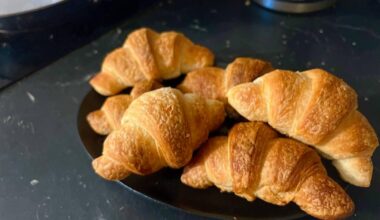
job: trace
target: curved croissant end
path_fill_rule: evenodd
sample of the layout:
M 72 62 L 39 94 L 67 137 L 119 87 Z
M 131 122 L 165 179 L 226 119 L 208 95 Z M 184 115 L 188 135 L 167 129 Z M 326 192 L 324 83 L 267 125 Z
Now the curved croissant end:
M 160 83 L 154 81 L 148 80 L 144 80 L 135 84 L 135 85 L 131 91 L 130 95 L 123 94 L 119 95 L 112 96 L 107 98 L 100 109 L 89 113 L 87 116 L 87 120 L 91 128 L 97 133 L 101 135 L 107 135 L 113 131 L 121 127 L 121 120 L 124 113 L 132 101 L 142 94 L 162 87 Z
M 122 95 L 118 95 L 107 98 L 103 104 L 100 110 L 93 111 L 87 115 L 87 120 L 91 128 L 97 133 L 103 135 L 107 135 L 113 130 L 120 128 L 121 124 L 121 120 L 122 116 L 132 101 L 132 97 L 123 93 Z
M 86 118 L 91 128 L 98 134 L 102 135 L 106 135 L 110 133 L 113 130 L 104 112 L 100 109 L 89 113 Z
M 308 178 L 300 187 L 300 189 L 297 193 L 294 198 L 294 202 L 299 205 L 301 209 L 313 216 L 317 218 L 324 219 L 343 219 L 348 217 L 352 215 L 355 209 L 355 205 L 351 199 L 346 193 L 337 183 L 327 176 L 322 174 L 318 174 Z
M 105 179 L 110 180 L 120 180 L 126 178 L 132 172 L 130 172 L 120 163 L 106 156 L 101 156 L 92 161 L 92 165 L 94 169 L 97 174 Z

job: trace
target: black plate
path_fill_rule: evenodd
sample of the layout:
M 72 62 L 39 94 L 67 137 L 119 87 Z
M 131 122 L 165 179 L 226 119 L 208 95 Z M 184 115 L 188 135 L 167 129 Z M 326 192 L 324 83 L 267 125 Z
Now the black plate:
M 295 219 L 304 217 L 306 214 L 292 203 L 282 207 L 269 204 L 259 199 L 253 202 L 248 202 L 241 198 L 229 193 L 221 193 L 216 187 L 212 187 L 205 190 L 200 190 L 191 188 L 185 185 L 180 182 L 180 177 L 182 170 L 174 170 L 166 168 L 152 175 L 144 176 L 132 175 L 119 182 L 128 189 L 145 197 L 193 213 L 210 217 L 248 219 Z M 85 147 L 92 158 L 95 158 L 101 155 L 103 141 L 105 137 L 97 134 L 90 128 L 86 120 L 86 115 L 90 112 L 100 108 L 105 98 L 92 90 L 85 96 L 80 108 L 78 118 L 78 127 L 80 136 Z M 325 161 L 324 162 L 329 172 L 334 179 L 338 179 L 338 182 L 343 186 L 347 185 L 339 180 L 336 172 L 331 166 L 329 162 Z M 210 135 L 220 134 L 224 134 L 233 123 L 232 121 L 226 120 L 224 126 L 215 133 Z M 165 85 L 175 84 L 179 81 L 178 79 Z

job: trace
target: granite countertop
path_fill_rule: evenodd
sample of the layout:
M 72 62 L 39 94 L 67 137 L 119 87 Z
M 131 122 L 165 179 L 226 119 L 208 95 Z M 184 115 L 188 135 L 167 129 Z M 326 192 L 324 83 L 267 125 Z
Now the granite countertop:
M 212 49 L 216 55 L 216 65 L 223 67 L 237 56 L 248 56 L 261 58 L 271 61 L 275 67 L 287 69 L 300 70 L 317 67 L 323 68 L 341 77 L 357 91 L 360 109 L 369 119 L 377 132 L 380 133 L 380 76 L 379 72 L 380 42 L 380 2 L 367 0 L 359 1 L 351 0 L 339 1 L 336 7 L 317 13 L 306 15 L 290 15 L 272 12 L 245 1 L 205 1 L 172 1 L 160 2 L 124 22 L 119 26 L 85 46 L 69 54 L 18 82 L 0 91 L 0 144 L 2 152 L 0 156 L 0 219 L 101 219 L 202 219 L 202 217 L 149 200 L 131 191 L 117 183 L 104 181 L 92 171 L 91 160 L 82 144 L 77 131 L 77 115 L 81 101 L 91 89 L 87 82 L 90 77 L 98 71 L 102 60 L 106 53 L 121 45 L 128 33 L 141 26 L 147 26 L 160 31 L 173 29 L 184 33 L 193 40 Z M 380 215 L 379 205 L 380 201 L 380 171 L 380 152 L 376 151 L 373 158 L 375 168 L 371 189 L 363 189 L 350 186 L 346 189 L 356 203 L 356 212 L 351 218 L 356 219 L 373 219 Z

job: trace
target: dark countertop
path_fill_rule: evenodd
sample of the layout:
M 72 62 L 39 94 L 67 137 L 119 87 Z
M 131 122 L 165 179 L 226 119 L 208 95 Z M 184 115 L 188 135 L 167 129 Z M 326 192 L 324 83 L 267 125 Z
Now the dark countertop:
M 265 10 L 253 4 L 246 6 L 243 1 L 227 1 L 222 4 L 217 1 L 163 1 L 128 20 L 117 29 L 111 31 L 87 45 L 73 52 L 26 78 L 0 91 L 0 137 L 2 153 L 0 157 L 0 219 L 98 219 L 184 219 L 201 218 L 147 199 L 134 193 L 117 183 L 104 181 L 94 174 L 90 165 L 91 161 L 81 142 L 77 130 L 77 114 L 81 100 L 91 89 L 87 81 L 98 69 L 105 54 L 120 45 L 131 30 L 143 26 L 148 26 L 161 31 L 171 29 L 183 32 L 194 41 L 207 46 L 215 52 L 218 66 L 224 66 L 236 56 L 250 56 L 270 60 L 276 67 L 297 70 L 315 67 L 322 67 L 345 79 L 358 92 L 360 109 L 372 123 L 378 134 L 380 133 L 380 76 L 379 72 L 380 42 L 380 1 L 357 1 L 353 0 L 339 1 L 336 7 L 318 13 L 300 16 L 275 13 Z M 356 203 L 356 212 L 352 219 L 374 219 L 380 215 L 380 171 L 380 154 L 378 150 L 373 157 L 375 168 L 371 189 L 363 189 L 350 186 L 346 189 Z
M 96 0 L 86 1 L 66 0 L 53 5 L 21 13 L 4 16 L 0 16 L 0 89 L 43 67 L 72 51 L 94 40 L 106 32 L 114 28 L 123 21 L 152 5 L 154 0 L 128 1 L 108 0 Z

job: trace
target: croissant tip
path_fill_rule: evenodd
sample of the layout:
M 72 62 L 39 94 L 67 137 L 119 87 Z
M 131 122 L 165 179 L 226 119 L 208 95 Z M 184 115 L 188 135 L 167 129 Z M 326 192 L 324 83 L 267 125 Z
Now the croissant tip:
M 130 172 L 127 170 L 120 164 L 104 156 L 99 156 L 101 157 L 95 158 L 92 162 L 92 166 L 95 172 L 101 177 L 107 180 L 115 181 L 123 179 L 129 176 Z
M 111 132 L 111 128 L 103 112 L 104 111 L 98 110 L 91 112 L 86 116 L 86 119 L 91 128 L 98 134 L 102 135 L 106 135 L 110 133 Z

